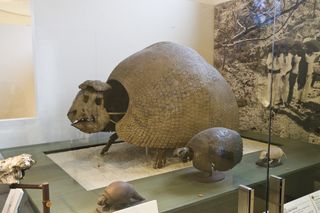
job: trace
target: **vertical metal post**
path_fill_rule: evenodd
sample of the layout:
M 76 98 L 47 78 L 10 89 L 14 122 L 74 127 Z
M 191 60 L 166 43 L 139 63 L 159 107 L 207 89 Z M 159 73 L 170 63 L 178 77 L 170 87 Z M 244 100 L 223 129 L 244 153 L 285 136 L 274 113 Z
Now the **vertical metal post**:
M 266 187 L 265 195 L 266 197 L 265 208 L 265 212 L 269 212 L 269 193 L 270 195 L 269 188 L 269 184 L 270 164 L 270 152 L 272 137 L 272 124 L 273 104 L 273 84 L 274 72 L 275 52 L 275 44 L 276 20 L 277 16 L 276 11 L 277 13 L 277 7 L 276 0 L 273 0 L 273 8 L 274 6 L 273 15 L 273 26 L 272 45 L 272 65 L 271 74 L 270 91 L 267 91 L 270 93 L 269 106 L 269 117 L 268 134 L 267 163 L 268 161 L 267 168 Z
M 284 199 L 285 183 L 285 179 L 282 178 L 277 176 L 271 175 L 269 179 L 269 213 L 283 213 L 284 211 Z
M 48 183 L 44 183 L 40 185 L 42 186 L 42 187 L 43 203 L 43 212 L 46 213 L 50 213 L 51 202 L 49 196 L 49 185 Z
M 253 213 L 254 211 L 254 189 L 251 188 L 243 185 L 240 185 L 239 187 L 238 200 L 238 213 Z

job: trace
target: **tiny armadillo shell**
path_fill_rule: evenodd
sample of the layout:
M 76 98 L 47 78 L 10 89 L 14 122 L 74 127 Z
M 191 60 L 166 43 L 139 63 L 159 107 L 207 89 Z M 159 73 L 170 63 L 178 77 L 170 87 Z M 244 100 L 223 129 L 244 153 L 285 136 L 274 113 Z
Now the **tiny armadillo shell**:
M 233 93 L 230 87 L 217 70 L 205 61 L 197 52 L 190 48 L 177 44 L 169 42 L 161 42 L 150 46 L 130 56 L 123 61 L 113 70 L 107 81 L 115 80 L 121 83 L 127 91 L 129 96 L 129 106 L 126 114 L 116 125 L 116 131 L 120 138 L 125 141 L 132 144 L 143 147 L 158 148 L 173 148 L 185 146 L 188 141 L 197 133 L 207 128 L 220 126 L 238 130 L 238 107 Z
M 242 160 L 243 150 L 243 145 L 241 136 L 236 131 L 225 128 L 217 128 L 212 128 L 204 130 L 197 134 L 187 143 L 187 147 L 189 147 L 193 152 L 193 166 L 199 170 L 207 172 L 211 172 L 211 165 L 214 164 L 214 170 L 224 171 L 228 170 L 232 168 Z

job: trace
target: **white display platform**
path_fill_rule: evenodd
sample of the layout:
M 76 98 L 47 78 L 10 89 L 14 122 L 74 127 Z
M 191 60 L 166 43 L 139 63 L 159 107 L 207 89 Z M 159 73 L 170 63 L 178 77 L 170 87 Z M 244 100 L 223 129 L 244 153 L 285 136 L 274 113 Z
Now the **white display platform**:
M 154 169 L 153 164 L 152 155 L 146 155 L 146 152 L 144 148 L 140 148 L 127 143 L 113 144 L 106 156 L 101 156 L 100 152 L 103 146 L 92 147 L 88 148 L 51 154 L 46 155 L 51 159 L 83 187 L 88 191 L 104 187 L 114 181 L 130 181 L 142 178 L 160 174 L 188 167 L 192 166 L 192 162 L 185 163 L 181 163 L 178 158 L 168 157 L 166 167 L 159 169 Z M 247 139 L 243 139 L 244 149 L 244 154 L 259 151 L 267 148 L 267 144 Z M 168 154 L 171 156 L 172 152 Z

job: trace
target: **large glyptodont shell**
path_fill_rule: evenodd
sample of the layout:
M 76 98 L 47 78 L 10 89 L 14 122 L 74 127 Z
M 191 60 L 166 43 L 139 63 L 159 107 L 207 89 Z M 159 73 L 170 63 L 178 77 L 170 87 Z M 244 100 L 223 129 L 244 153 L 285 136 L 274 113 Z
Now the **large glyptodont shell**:
M 230 87 L 217 70 L 205 61 L 197 52 L 190 48 L 177 44 L 169 42 L 160 42 L 146 48 L 130 56 L 120 63 L 113 71 L 108 80 L 117 80 L 124 86 L 129 95 L 129 105 L 126 115 L 116 124 L 116 131 L 119 137 L 129 143 L 144 147 L 161 148 L 173 148 L 185 146 L 192 136 L 203 130 L 213 127 L 223 127 L 238 130 L 238 107 L 233 93 Z

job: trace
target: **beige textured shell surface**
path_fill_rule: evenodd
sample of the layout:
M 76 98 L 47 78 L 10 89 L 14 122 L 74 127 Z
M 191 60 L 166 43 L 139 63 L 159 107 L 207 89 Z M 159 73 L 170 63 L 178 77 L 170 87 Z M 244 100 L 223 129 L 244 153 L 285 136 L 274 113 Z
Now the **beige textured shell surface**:
M 129 106 L 126 114 L 116 125 L 116 131 L 119 137 L 129 143 L 144 147 L 157 148 L 175 148 L 185 146 L 188 141 L 196 134 L 201 131 L 213 127 L 223 127 L 238 130 L 238 109 L 236 101 L 230 87 L 217 70 L 205 61 L 197 52 L 190 48 L 177 44 L 169 42 L 161 42 L 150 46 L 130 56 L 120 63 L 112 72 L 108 80 L 117 80 L 124 86 L 128 93 L 129 97 Z

